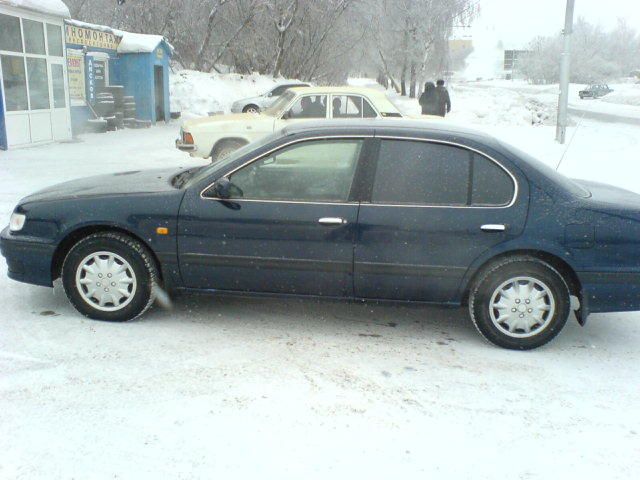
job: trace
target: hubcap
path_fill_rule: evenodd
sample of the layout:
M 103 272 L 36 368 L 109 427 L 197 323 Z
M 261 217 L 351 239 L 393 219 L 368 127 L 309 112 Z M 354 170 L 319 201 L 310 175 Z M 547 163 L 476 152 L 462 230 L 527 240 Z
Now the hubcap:
M 250 107 L 245 111 L 248 113 L 257 113 L 260 111 L 256 108 L 254 107 Z
M 83 300 L 96 309 L 103 311 L 117 311 L 128 305 L 134 297 L 137 286 L 136 277 L 132 267 L 124 258 L 111 252 L 102 251 L 94 253 L 88 256 L 79 264 L 76 274 L 76 286 Z
M 555 309 L 555 301 L 552 293 L 548 286 L 541 281 L 531 277 L 517 277 L 506 281 L 495 290 L 491 298 L 490 307 L 490 317 L 495 326 L 503 333 L 511 337 L 520 338 L 530 337 L 538 334 L 547 327 L 554 315 Z

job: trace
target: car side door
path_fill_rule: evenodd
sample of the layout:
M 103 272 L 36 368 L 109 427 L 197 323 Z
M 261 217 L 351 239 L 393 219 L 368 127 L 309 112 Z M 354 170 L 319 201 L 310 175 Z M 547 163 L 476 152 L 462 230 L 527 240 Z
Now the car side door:
M 370 173 L 371 189 L 360 209 L 354 264 L 355 293 L 357 297 L 425 301 L 444 303 L 453 301 L 465 274 L 473 261 L 489 250 L 520 235 L 525 225 L 529 189 L 519 188 L 516 176 L 494 159 L 474 149 L 445 142 L 398 138 L 382 138 L 378 140 L 378 153 L 374 171 Z
M 187 288 L 277 293 L 335 296 L 353 296 L 353 247 L 359 205 L 352 190 L 357 167 L 364 150 L 365 139 L 358 137 L 297 140 L 279 147 L 228 172 L 215 183 L 199 191 L 191 191 L 186 194 L 180 213 L 178 249 L 181 276 Z M 224 183 L 227 193 L 220 194 L 220 187 Z

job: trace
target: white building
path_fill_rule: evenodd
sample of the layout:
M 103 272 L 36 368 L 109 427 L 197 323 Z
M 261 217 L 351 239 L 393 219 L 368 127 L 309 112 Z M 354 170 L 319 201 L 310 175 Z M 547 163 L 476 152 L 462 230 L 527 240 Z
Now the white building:
M 64 40 L 63 19 L 69 17 L 69 10 L 61 0 L 0 0 L 0 149 L 4 149 L 53 141 L 68 140 L 72 137 L 69 101 L 66 58 Z

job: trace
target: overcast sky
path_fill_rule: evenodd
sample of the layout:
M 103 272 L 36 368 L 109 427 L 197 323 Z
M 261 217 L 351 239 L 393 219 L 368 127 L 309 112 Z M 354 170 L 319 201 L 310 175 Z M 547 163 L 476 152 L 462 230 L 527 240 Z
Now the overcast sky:
M 550 35 L 558 32 L 563 28 L 566 0 L 479 0 L 480 16 L 473 24 L 472 33 L 474 38 L 491 36 L 503 41 L 506 48 L 519 48 L 524 46 L 529 40 L 537 35 Z M 615 25 L 618 17 L 623 17 L 627 19 L 629 24 L 640 29 L 640 0 L 576 0 L 575 17 L 582 16 L 591 23 L 600 24 L 605 28 L 609 28 Z

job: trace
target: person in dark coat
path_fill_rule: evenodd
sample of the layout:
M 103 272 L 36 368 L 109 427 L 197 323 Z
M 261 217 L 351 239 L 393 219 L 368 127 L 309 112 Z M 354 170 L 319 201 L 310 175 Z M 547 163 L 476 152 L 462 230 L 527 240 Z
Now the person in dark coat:
M 424 91 L 419 99 L 419 103 L 422 108 L 422 115 L 439 115 L 438 99 L 436 89 L 436 87 L 433 82 L 426 82 Z
M 451 102 L 448 90 L 446 89 L 444 80 L 440 79 L 437 82 L 436 90 L 438 106 L 438 111 L 437 115 L 444 117 L 448 113 L 451 111 Z

